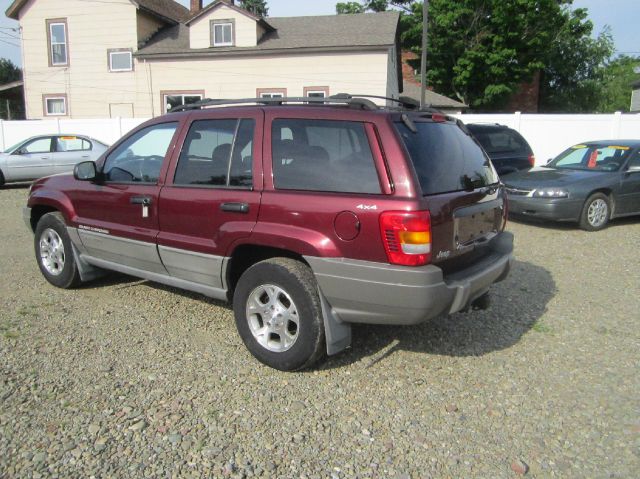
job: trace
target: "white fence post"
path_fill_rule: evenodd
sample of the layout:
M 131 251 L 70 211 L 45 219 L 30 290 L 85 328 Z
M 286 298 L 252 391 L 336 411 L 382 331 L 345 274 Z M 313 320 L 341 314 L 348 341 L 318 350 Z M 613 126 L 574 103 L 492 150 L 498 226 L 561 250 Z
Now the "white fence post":
M 620 138 L 620 134 L 622 118 L 622 114 L 620 111 L 616 111 L 613 115 L 612 117 L 611 130 L 611 137 L 615 139 L 616 139 Z
M 515 118 L 514 119 L 514 129 L 519 132 L 521 131 L 521 113 L 522 112 L 518 111 L 514 113 Z

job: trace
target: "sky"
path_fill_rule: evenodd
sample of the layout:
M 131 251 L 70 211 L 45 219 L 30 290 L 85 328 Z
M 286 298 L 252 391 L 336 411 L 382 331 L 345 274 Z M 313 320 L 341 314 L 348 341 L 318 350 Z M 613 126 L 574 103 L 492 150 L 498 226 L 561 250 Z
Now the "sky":
M 587 8 L 589 12 L 589 17 L 594 24 L 594 34 L 598 34 L 608 25 L 611 29 L 617 54 L 640 56 L 640 36 L 637 32 L 637 23 L 640 18 L 640 0 L 574 0 L 574 8 Z M 267 0 L 270 16 L 330 15 L 335 13 L 335 4 L 340 0 Z M 20 67 L 22 62 L 20 53 L 18 23 L 2 15 L 0 19 L 0 58 L 7 58 Z M 0 9 L 4 12 L 14 0 L 0 0 Z M 188 8 L 189 0 L 177 0 Z M 212 2 L 205 0 L 205 5 Z

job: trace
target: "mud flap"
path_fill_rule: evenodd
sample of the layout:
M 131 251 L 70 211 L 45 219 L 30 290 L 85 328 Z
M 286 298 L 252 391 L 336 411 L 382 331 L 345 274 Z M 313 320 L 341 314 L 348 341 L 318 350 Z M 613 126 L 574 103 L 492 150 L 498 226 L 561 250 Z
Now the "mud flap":
M 108 272 L 108 271 L 89 264 L 82 258 L 78 250 L 72 241 L 72 246 L 74 257 L 75 262 L 79 272 L 80 276 L 82 282 L 87 282 L 105 276 Z
M 351 325 L 343 322 L 340 319 L 335 313 L 322 292 L 318 289 L 319 296 L 321 301 L 321 305 L 325 330 L 325 336 L 327 352 L 328 355 L 334 355 L 342 351 L 351 345 Z

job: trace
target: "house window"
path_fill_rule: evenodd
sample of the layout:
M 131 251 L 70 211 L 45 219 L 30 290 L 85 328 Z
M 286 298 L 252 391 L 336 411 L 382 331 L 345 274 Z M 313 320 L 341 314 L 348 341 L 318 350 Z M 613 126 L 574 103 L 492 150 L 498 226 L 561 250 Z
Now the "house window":
M 284 88 L 267 88 L 263 89 L 256 89 L 256 98 L 284 98 L 287 94 L 287 90 Z
M 47 35 L 49 50 L 49 66 L 64 66 L 68 65 L 68 48 L 67 25 L 66 19 L 53 19 L 51 20 L 46 20 L 47 30 Z
M 44 112 L 45 116 L 66 116 L 67 114 L 66 95 L 57 95 L 45 95 L 43 98 L 44 108 Z
M 232 46 L 234 45 L 234 19 L 228 20 L 212 20 L 210 24 L 211 26 L 211 44 L 213 47 Z
M 165 113 L 178 106 L 196 103 L 204 98 L 204 91 L 173 91 L 169 92 L 162 92 L 162 100 L 164 107 L 164 111 Z
M 305 97 L 316 98 L 325 98 L 329 96 L 329 87 L 304 87 L 303 93 Z
M 129 49 L 113 49 L 108 50 L 108 54 L 109 72 L 124 72 L 133 70 L 132 51 Z

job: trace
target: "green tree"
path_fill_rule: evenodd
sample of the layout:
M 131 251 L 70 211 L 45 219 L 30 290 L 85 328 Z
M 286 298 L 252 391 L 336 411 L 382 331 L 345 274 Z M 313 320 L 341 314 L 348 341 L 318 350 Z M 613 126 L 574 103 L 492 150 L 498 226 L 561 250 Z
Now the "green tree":
M 22 72 L 20 68 L 13 64 L 11 60 L 3 58 L 0 58 L 0 85 L 19 80 L 22 78 Z
M 336 4 L 336 14 L 352 14 L 363 13 L 365 10 L 365 6 L 357 2 L 350 1 L 352 2 L 340 2 Z
M 0 118 L 7 119 L 15 119 L 24 118 L 24 100 L 21 93 L 18 89 L 11 89 L 2 93 L 2 98 L 0 98 Z M 22 72 L 20 68 L 15 65 L 8 59 L 0 58 L 0 85 L 1 85 L 22 79 Z
M 622 55 L 608 62 L 602 70 L 602 91 L 598 108 L 598 112 L 610 112 L 619 111 L 628 112 L 630 106 L 632 89 L 631 85 L 640 79 L 640 75 L 636 73 L 640 67 L 640 57 L 633 57 Z
M 632 84 L 640 79 L 640 75 L 636 71 L 640 66 L 640 57 L 632 57 L 623 55 L 611 61 L 604 67 L 602 75 L 602 92 L 600 96 L 600 101 L 597 108 L 599 112 L 608 113 L 616 111 L 628 112 L 630 107 L 632 90 Z
M 542 72 L 541 105 L 550 110 L 581 111 L 594 107 L 593 97 L 598 95 L 599 67 L 611 53 L 611 40 L 606 31 L 595 40 L 590 37 L 594 25 L 587 19 L 587 11 L 583 9 L 570 10 L 571 0 L 429 0 L 428 72 L 427 83 L 440 93 L 457 98 L 477 110 L 492 111 L 501 109 L 522 83 L 530 81 L 537 72 Z M 365 10 L 382 11 L 391 8 L 401 11 L 401 46 L 420 54 L 422 34 L 422 2 L 413 0 L 367 0 L 361 4 Z
M 564 11 L 565 21 L 556 31 L 554 38 L 550 44 L 544 61 L 545 65 L 542 71 L 540 90 L 540 112 L 597 112 L 603 92 L 603 78 L 605 62 L 610 58 L 613 52 L 613 42 L 609 31 L 605 29 L 595 40 L 591 36 L 593 26 L 585 9 L 577 9 L 572 12 Z
M 259 17 L 266 17 L 268 14 L 268 9 L 267 5 L 266 0 L 240 0 L 239 6 Z

